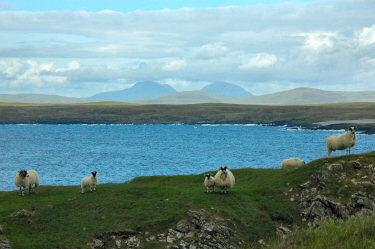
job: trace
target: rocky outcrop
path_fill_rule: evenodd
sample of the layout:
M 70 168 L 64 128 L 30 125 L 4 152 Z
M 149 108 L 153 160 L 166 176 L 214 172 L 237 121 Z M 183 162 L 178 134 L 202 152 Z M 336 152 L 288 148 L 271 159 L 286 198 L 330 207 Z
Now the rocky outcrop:
M 9 241 L 6 239 L 2 240 L 1 238 L 0 240 L 0 249 L 11 249 L 11 247 Z
M 318 195 L 318 196 L 310 200 L 308 200 L 302 203 L 302 210 L 301 215 L 303 220 L 309 222 L 307 225 L 317 227 L 323 218 L 342 219 L 346 219 L 349 215 L 349 211 L 345 206 L 340 203 L 332 201 L 327 198 L 323 196 Z
M 170 228 L 167 232 L 154 235 L 150 235 L 149 233 L 141 233 L 131 230 L 106 232 L 95 237 L 92 242 L 87 245 L 93 249 L 119 249 L 124 248 L 133 249 L 150 248 L 154 245 L 158 244 L 169 249 L 196 249 L 200 248 L 229 249 L 239 249 L 243 242 L 239 235 L 228 226 L 231 222 L 220 217 L 212 215 L 203 210 L 196 211 L 194 210 L 187 211 L 188 220 L 182 220 L 178 222 L 174 228 Z

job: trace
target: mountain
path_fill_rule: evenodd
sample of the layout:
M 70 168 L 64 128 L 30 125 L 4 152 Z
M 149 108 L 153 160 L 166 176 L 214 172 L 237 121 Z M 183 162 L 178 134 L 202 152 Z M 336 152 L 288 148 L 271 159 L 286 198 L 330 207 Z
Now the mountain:
M 142 104 L 187 104 L 210 103 L 234 103 L 239 101 L 238 98 L 226 95 L 210 94 L 199 91 L 186 91 L 182 92 L 177 92 L 167 95 L 163 95 L 158 98 L 139 99 L 131 102 Z
M 375 91 L 352 92 L 336 91 L 327 91 L 318 89 L 310 88 L 298 88 L 290 90 L 279 92 L 273 94 L 269 94 L 257 96 L 252 96 L 245 99 L 241 99 L 239 103 L 244 104 L 276 105 L 283 105 L 306 104 L 317 104 L 347 102 L 375 102 Z
M 97 94 L 91 97 L 95 99 L 114 101 L 128 101 L 137 99 L 152 98 L 156 98 L 162 95 L 169 94 L 177 91 L 167 84 L 161 84 L 154 82 L 137 82 L 134 86 L 118 91 L 111 91 Z
M 99 101 L 95 99 L 81 98 L 77 98 L 61 96 L 54 95 L 36 94 L 0 94 L 0 102 L 13 103 L 31 103 L 36 104 L 34 103 L 41 104 L 67 104 L 84 103 L 88 103 L 97 102 Z
M 252 94 L 241 87 L 236 85 L 224 82 L 217 82 L 209 85 L 201 89 L 201 91 L 206 93 L 213 94 L 228 95 L 241 98 L 244 98 L 252 96 Z

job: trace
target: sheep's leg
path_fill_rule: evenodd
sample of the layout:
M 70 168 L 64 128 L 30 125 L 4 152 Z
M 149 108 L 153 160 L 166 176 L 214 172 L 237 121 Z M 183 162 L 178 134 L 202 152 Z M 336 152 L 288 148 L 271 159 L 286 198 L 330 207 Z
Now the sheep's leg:
M 210 192 L 209 191 L 209 187 L 206 187 L 206 193 Z
M 328 157 L 330 157 L 332 151 L 329 149 L 328 150 Z
M 83 195 L 84 191 L 84 188 L 82 186 L 81 188 L 81 192 Z
M 37 184 L 35 184 L 35 192 L 38 193 L 39 185 Z
M 96 183 L 94 186 L 94 191 L 96 191 Z
M 30 194 L 32 186 L 30 183 L 28 187 L 28 191 Z
M 92 193 L 92 186 L 90 184 L 90 190 Z

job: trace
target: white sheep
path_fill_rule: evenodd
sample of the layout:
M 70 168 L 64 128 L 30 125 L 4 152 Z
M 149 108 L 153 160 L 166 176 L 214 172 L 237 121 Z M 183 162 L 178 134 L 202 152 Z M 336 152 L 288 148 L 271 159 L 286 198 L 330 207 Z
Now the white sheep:
M 353 127 L 349 127 L 346 133 L 344 134 L 332 136 L 328 137 L 326 141 L 327 148 L 329 157 L 332 151 L 341 150 L 346 150 L 346 155 L 350 154 L 350 148 L 354 146 L 355 145 L 357 141 L 357 137 L 355 133 L 355 128 Z
M 228 193 L 228 190 L 234 186 L 235 184 L 235 178 L 231 171 L 226 167 L 228 166 L 223 166 L 225 167 L 220 167 L 218 172 L 216 173 L 215 178 L 215 186 L 221 188 L 223 194 L 224 193 Z
M 85 187 L 89 186 L 90 187 L 90 191 L 96 191 L 96 187 L 98 180 L 96 174 L 97 176 L 97 172 L 96 171 L 92 171 L 90 176 L 84 177 L 81 182 L 81 192 L 83 195 Z
M 24 196 L 24 188 L 28 188 L 28 191 L 30 194 L 32 186 L 35 185 L 35 192 L 37 192 L 39 187 L 39 178 L 37 173 L 35 170 L 31 170 L 27 171 L 25 170 L 21 170 L 16 174 L 15 179 L 15 185 L 20 188 L 21 195 Z
M 208 193 L 209 192 L 214 192 L 215 184 L 215 178 L 210 174 L 206 174 L 205 177 L 204 184 L 207 190 L 206 192 Z
M 286 159 L 282 161 L 281 167 L 283 168 L 292 167 L 296 167 L 301 166 L 305 164 L 306 163 L 298 158 L 288 158 L 290 159 Z

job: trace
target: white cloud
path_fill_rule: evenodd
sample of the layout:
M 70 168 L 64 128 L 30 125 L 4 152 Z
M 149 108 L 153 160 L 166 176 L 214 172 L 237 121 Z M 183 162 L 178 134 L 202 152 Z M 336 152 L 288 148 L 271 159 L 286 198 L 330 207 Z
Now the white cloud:
M 260 54 L 256 54 L 256 55 L 251 57 L 246 63 L 240 66 L 240 69 L 245 70 L 256 68 L 264 68 L 269 67 L 273 65 L 277 62 L 277 57 L 273 54 L 261 53 Z
M 374 25 L 370 27 L 363 28 L 362 31 L 359 36 L 359 40 L 360 44 L 365 46 L 370 45 L 374 43 L 375 43 L 375 25 Z
M 336 34 L 332 32 L 319 32 L 315 33 L 311 33 L 303 34 L 301 35 L 306 37 L 306 39 L 303 48 L 310 50 L 317 51 L 323 50 L 324 49 L 328 49 L 333 47 L 333 42 L 331 38 L 335 36 Z
M 171 61 L 167 63 L 163 66 L 163 70 L 168 71 L 175 71 L 180 70 L 186 67 L 187 65 L 186 61 L 184 60 L 175 60 Z
M 205 44 L 201 46 L 198 48 L 194 49 L 193 55 L 198 58 L 209 59 L 222 56 L 226 54 L 228 52 L 228 48 L 225 46 L 219 43 L 208 43 L 210 44 Z

